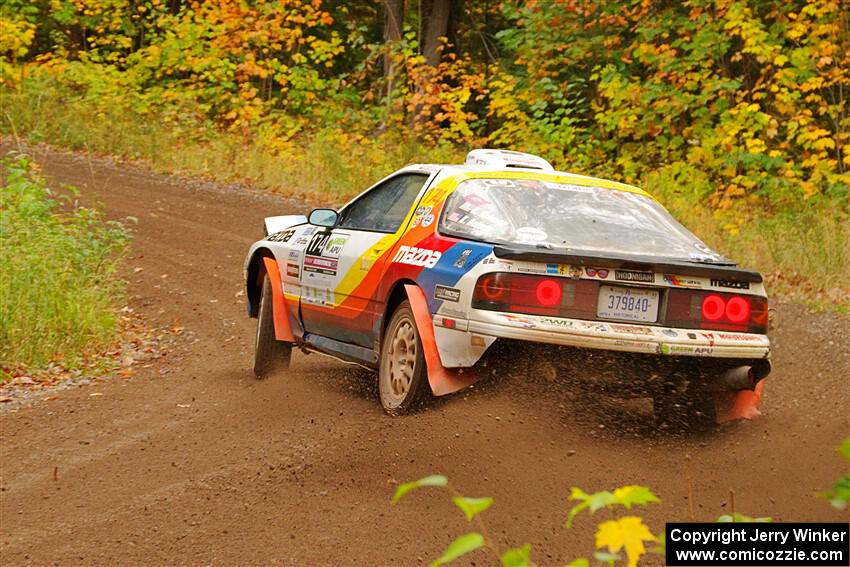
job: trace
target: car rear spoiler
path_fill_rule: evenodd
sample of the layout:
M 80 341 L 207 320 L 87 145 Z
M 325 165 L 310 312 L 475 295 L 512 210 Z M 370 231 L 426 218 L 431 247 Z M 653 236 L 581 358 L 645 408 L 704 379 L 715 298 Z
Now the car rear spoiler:
M 564 263 L 597 268 L 602 267 L 655 272 L 667 272 L 678 275 L 701 276 L 739 282 L 763 282 L 763 277 L 757 272 L 738 268 L 734 263 L 724 264 L 713 264 L 683 261 L 675 259 L 634 255 L 613 255 L 602 253 L 579 252 L 497 245 L 492 251 L 497 258 L 548 263 Z

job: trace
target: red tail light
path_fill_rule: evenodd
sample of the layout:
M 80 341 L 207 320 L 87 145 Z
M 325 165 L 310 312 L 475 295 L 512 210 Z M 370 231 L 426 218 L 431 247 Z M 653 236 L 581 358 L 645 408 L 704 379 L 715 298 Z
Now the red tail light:
M 675 327 L 726 330 L 765 334 L 767 330 L 767 316 L 768 310 L 767 301 L 764 297 L 723 293 L 709 293 L 693 290 L 669 290 L 666 318 L 666 325 Z
M 749 320 L 751 312 L 751 299 L 739 296 L 736 296 L 729 299 L 726 305 L 725 313 L 726 317 L 730 322 L 739 324 L 747 322 Z
M 480 290 L 483 297 L 487 300 L 493 302 L 503 299 L 505 295 L 505 288 L 500 285 L 499 281 L 498 274 L 490 274 L 481 278 L 478 283 L 476 290 L 476 294 Z
M 704 297 L 702 304 L 702 315 L 705 320 L 712 321 L 718 321 L 723 318 L 726 310 L 726 304 L 723 298 L 715 293 Z
M 591 281 L 580 281 L 532 275 L 503 273 L 489 273 L 478 279 L 473 295 L 472 304 L 473 308 L 508 312 L 583 318 L 594 318 L 596 313 L 596 298 L 598 283 Z
M 540 305 L 545 306 L 554 306 L 561 303 L 562 291 L 561 284 L 556 280 L 547 278 L 542 280 L 537 284 L 536 291 L 536 298 Z

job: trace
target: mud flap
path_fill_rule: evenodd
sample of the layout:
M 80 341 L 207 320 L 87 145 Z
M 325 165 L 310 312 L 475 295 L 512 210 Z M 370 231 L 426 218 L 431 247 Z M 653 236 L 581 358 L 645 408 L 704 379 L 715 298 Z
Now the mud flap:
M 272 304 L 273 318 L 275 330 L 275 337 L 277 341 L 295 342 L 295 340 L 290 324 L 285 302 L 281 280 L 277 262 L 273 259 L 265 256 L 263 259 L 266 270 L 269 277 L 272 290 Z
M 744 390 L 737 392 L 718 392 L 715 396 L 715 403 L 717 422 L 719 424 L 739 419 L 745 419 L 750 420 L 761 415 L 758 405 L 762 396 L 764 385 L 764 378 L 755 385 L 754 390 Z
M 433 395 L 442 396 L 456 392 L 478 381 L 480 377 L 470 369 L 466 369 L 462 374 L 456 370 L 443 367 L 436 343 L 433 324 L 424 293 L 419 287 L 411 284 L 406 284 L 405 288 L 411 307 L 422 344 L 428 373 L 428 379 Z

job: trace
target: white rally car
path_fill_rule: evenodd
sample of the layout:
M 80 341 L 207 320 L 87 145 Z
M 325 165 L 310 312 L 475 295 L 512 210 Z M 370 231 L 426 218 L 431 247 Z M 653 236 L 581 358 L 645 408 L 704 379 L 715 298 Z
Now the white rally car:
M 289 361 L 292 346 L 324 353 L 377 371 L 381 404 L 391 414 L 405 413 L 425 392 L 443 396 L 477 380 L 482 359 L 529 346 L 559 371 L 587 363 L 628 376 L 622 392 L 653 397 L 658 415 L 676 413 L 706 421 L 715 420 L 717 393 L 752 393 L 769 372 L 768 305 L 761 275 L 741 268 L 703 244 L 647 193 L 629 185 L 554 170 L 548 162 L 536 156 L 500 150 L 472 150 L 464 165 L 411 165 L 391 174 L 338 210 L 315 209 L 308 218 L 297 215 L 266 218 L 266 236 L 251 246 L 245 264 L 249 316 L 258 318 L 254 368 L 259 378 Z

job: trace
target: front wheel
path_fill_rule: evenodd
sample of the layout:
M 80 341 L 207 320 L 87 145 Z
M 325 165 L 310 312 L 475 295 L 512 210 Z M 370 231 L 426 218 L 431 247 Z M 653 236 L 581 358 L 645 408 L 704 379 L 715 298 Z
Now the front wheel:
M 257 379 L 263 379 L 269 376 L 276 370 L 288 368 L 291 358 L 292 344 L 276 340 L 275 336 L 272 299 L 272 291 L 269 276 L 265 275 L 264 277 L 257 320 L 257 329 L 255 341 L 254 362 L 254 373 Z
M 409 301 L 405 300 L 394 312 L 386 329 L 382 344 L 379 372 L 379 393 L 382 406 L 390 415 L 400 415 L 408 412 L 421 398 L 427 386 L 427 370 L 422 346 Z

